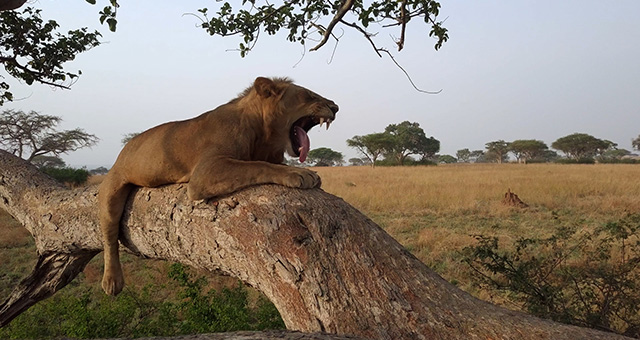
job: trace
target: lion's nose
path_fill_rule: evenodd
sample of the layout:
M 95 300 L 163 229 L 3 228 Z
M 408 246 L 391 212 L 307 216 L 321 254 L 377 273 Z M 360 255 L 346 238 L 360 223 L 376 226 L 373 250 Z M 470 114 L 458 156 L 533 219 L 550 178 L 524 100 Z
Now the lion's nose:
M 331 103 L 327 105 L 334 114 L 338 112 L 339 108 L 335 103 L 331 102 Z

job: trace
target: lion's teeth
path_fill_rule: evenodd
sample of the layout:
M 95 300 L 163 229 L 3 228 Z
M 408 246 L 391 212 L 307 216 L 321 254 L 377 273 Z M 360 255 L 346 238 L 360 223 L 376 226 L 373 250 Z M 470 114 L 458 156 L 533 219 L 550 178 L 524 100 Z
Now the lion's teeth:
M 319 117 L 319 121 L 320 123 L 319 122 L 320 127 L 322 126 L 325 121 L 325 119 L 321 117 L 320 119 Z
M 327 119 L 326 124 L 326 130 L 328 130 L 331 123 L 331 119 Z

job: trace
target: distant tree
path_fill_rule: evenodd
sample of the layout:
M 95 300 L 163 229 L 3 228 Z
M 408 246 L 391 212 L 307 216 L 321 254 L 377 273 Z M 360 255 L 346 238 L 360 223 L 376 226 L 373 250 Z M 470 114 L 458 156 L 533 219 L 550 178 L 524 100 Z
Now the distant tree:
M 99 168 L 94 168 L 96 169 L 89 170 L 89 174 L 92 175 L 103 175 L 108 173 L 109 169 L 108 169 L 104 167 L 97 167 Z
M 463 149 L 461 149 L 456 152 L 457 161 L 463 163 L 469 163 L 471 160 L 471 151 L 467 148 Z
M 472 162 L 477 163 L 483 163 L 487 162 L 486 155 L 484 151 L 482 150 L 475 150 L 470 152 L 470 156 L 469 157 Z
M 60 117 L 48 115 L 42 115 L 34 111 L 27 113 L 22 111 L 6 110 L 0 114 L 0 146 L 10 152 L 17 156 L 25 159 L 30 162 L 37 156 L 50 155 L 58 156 L 64 154 L 86 147 L 90 147 L 96 144 L 99 140 L 95 135 L 89 134 L 78 128 L 73 130 L 57 131 L 55 127 L 63 120 Z
M 575 133 L 558 139 L 550 145 L 555 149 L 563 152 L 568 158 L 576 160 L 585 159 L 591 159 L 596 156 L 601 154 L 614 147 L 616 144 L 609 141 L 599 139 L 584 133 Z
M 458 159 L 450 155 L 439 155 L 438 158 L 438 163 L 443 163 L 447 164 L 456 163 L 458 162 Z
M 422 161 L 431 161 L 436 159 L 437 157 L 436 153 L 437 154 L 440 150 L 440 141 L 436 139 L 433 137 L 428 137 L 426 141 L 425 142 L 424 147 L 419 154 L 421 155 L 422 159 Z
M 640 134 L 636 139 L 632 140 L 632 145 L 635 149 L 640 151 Z
M 494 141 L 486 143 L 486 148 L 487 152 L 486 157 L 488 160 L 492 160 L 498 163 L 503 163 L 507 158 L 509 150 L 509 143 L 502 140 L 497 140 L 499 141 Z
M 78 54 L 100 45 L 99 37 L 101 36 L 99 32 L 89 32 L 86 27 L 69 31 L 66 35 L 57 31 L 59 27 L 58 23 L 53 20 L 44 21 L 41 17 L 41 10 L 27 7 L 22 11 L 12 10 L 0 11 L 0 62 L 8 75 L 31 86 L 34 82 L 60 88 L 67 89 L 77 77 L 81 75 L 81 71 L 73 72 L 65 71 L 62 64 L 74 60 Z M 6 82 L 0 80 L 0 106 L 6 101 L 13 101 L 13 94 L 9 91 L 10 85 Z
M 530 162 L 551 162 L 555 161 L 560 158 L 560 157 L 557 152 L 548 149 L 544 151 L 541 154 L 530 160 Z
M 393 137 L 393 142 L 387 150 L 383 153 L 394 158 L 398 164 L 403 165 L 406 158 L 410 155 L 422 155 L 423 159 L 427 155 L 434 155 L 440 150 L 440 142 L 433 137 L 427 138 L 424 131 L 417 122 L 412 123 L 407 121 L 397 124 L 390 124 L 385 128 L 385 132 Z
M 41 155 L 34 157 L 30 162 L 38 168 L 62 168 L 66 166 L 65 162 L 60 157 L 54 156 Z
M 309 161 L 317 166 L 333 166 L 340 165 L 344 162 L 342 153 L 333 150 L 325 147 L 321 147 L 309 151 L 308 156 Z
M 519 163 L 527 163 L 527 161 L 533 159 L 542 155 L 547 149 L 548 151 L 548 147 L 543 141 L 537 140 L 515 140 L 509 144 L 509 151 L 513 153 Z
M 359 151 L 363 156 L 367 158 L 370 164 L 374 167 L 377 160 L 386 150 L 390 149 L 393 142 L 393 137 L 385 133 L 375 133 L 362 136 L 355 136 L 352 138 L 347 140 L 347 145 Z
M 304 167 L 309 166 L 304 163 L 300 163 L 298 158 L 287 158 L 285 161 L 286 164 L 290 166 L 300 167 Z
M 364 161 L 360 158 L 350 158 L 348 161 L 351 166 L 360 166 L 364 165 Z
M 623 157 L 631 154 L 630 150 L 614 148 L 606 151 L 597 158 L 602 161 L 611 160 L 619 160 L 623 158 Z
M 124 134 L 122 139 L 121 142 L 123 146 L 127 144 L 129 141 L 141 133 L 139 132 L 135 132 L 137 133 L 130 133 Z

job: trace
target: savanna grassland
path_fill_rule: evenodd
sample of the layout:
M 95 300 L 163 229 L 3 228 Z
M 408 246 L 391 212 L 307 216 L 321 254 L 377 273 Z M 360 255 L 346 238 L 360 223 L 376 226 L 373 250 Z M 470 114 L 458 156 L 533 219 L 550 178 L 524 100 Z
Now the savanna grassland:
M 605 223 L 615 221 L 631 213 L 640 213 L 640 166 L 618 164 L 576 165 L 542 164 L 456 164 L 422 167 L 350 167 L 316 168 L 323 181 L 323 189 L 342 198 L 360 210 L 388 232 L 416 256 L 451 282 L 479 297 L 497 302 L 504 302 L 491 292 L 480 291 L 470 286 L 471 269 L 461 261 L 461 249 L 476 244 L 475 235 L 496 236 L 507 248 L 519 238 L 550 235 L 560 226 L 571 226 L 578 229 L 591 230 Z M 523 209 L 502 205 L 502 199 L 509 188 L 530 206 Z
M 463 260 L 462 249 L 478 244 L 474 235 L 496 236 L 506 249 L 511 249 L 519 238 L 551 236 L 559 227 L 569 226 L 580 231 L 590 231 L 631 214 L 640 212 L 640 166 L 619 164 L 574 165 L 544 164 L 457 164 L 451 165 L 404 167 L 340 167 L 314 168 L 321 176 L 324 190 L 342 198 L 371 218 L 420 259 L 449 281 L 479 297 L 514 308 L 520 308 L 501 293 L 472 283 L 475 273 Z M 125 254 L 123 261 L 128 286 L 118 299 L 129 299 L 125 307 L 102 295 L 99 286 L 102 262 L 99 256 L 90 263 L 80 277 L 53 298 L 59 306 L 63 304 L 63 299 L 75 298 L 71 307 L 84 304 L 94 306 L 95 316 L 103 321 L 119 313 L 128 312 L 151 300 L 159 303 L 135 317 L 147 328 L 117 333 L 99 333 L 123 336 L 153 335 L 168 331 L 155 324 L 146 325 L 145 313 L 156 315 L 159 320 L 166 317 L 164 308 L 180 309 L 184 316 L 190 311 L 179 305 L 181 289 L 189 285 L 168 277 L 172 266 L 164 262 L 141 260 Z M 35 248 L 29 234 L 5 213 L 0 210 L 0 299 L 5 299 L 13 285 L 29 272 L 35 260 Z M 269 327 L 278 327 L 281 321 L 275 320 L 256 292 L 249 292 L 248 304 L 256 313 L 249 315 L 245 325 L 260 322 Z M 503 205 L 501 201 L 508 188 L 516 194 L 530 207 L 518 208 Z M 220 291 L 222 286 L 234 287 L 236 281 L 208 276 L 208 287 Z M 77 333 L 79 322 L 70 326 L 76 337 L 90 336 L 98 333 Z M 171 334 L 187 332 L 183 322 Z M 94 300 L 78 300 L 77 296 L 87 296 L 92 295 Z M 116 328 L 120 321 L 114 316 L 111 324 Z M 33 323 L 33 318 L 13 322 Z M 166 307 L 163 301 L 177 301 Z M 14 333 L 28 338 L 28 333 Z

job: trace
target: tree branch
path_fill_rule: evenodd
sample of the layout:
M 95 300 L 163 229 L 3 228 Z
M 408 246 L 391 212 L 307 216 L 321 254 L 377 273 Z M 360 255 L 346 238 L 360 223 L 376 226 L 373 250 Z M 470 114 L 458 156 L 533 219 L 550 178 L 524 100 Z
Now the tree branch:
M 11 10 L 17 9 L 26 3 L 26 0 L 0 0 L 0 11 Z
M 314 47 L 309 50 L 311 51 L 315 51 L 322 47 L 327 42 L 330 37 L 335 26 L 339 22 L 341 22 L 346 13 L 350 10 L 353 5 L 354 0 L 345 0 L 340 8 L 336 13 L 324 32 L 322 40 Z
M 318 189 L 298 190 L 275 185 L 253 187 L 217 200 L 188 201 L 185 185 L 171 185 L 153 189 L 136 189 L 131 195 L 121 223 L 121 242 L 130 251 L 142 257 L 170 260 L 213 271 L 220 271 L 238 278 L 261 291 L 276 305 L 288 329 L 306 332 L 324 332 L 344 335 L 348 334 L 374 339 L 601 339 L 624 339 L 618 335 L 554 323 L 492 305 L 474 298 L 445 281 L 406 250 L 372 221 L 342 200 Z M 0 150 L 0 206 L 25 225 L 34 237 L 41 263 L 47 263 L 42 259 L 57 253 L 66 263 L 68 256 L 83 258 L 67 265 L 62 276 L 37 268 L 36 272 L 48 282 L 24 280 L 21 285 L 33 292 L 46 283 L 52 292 L 64 286 L 84 265 L 84 261 L 102 249 L 96 207 L 96 187 L 73 190 L 65 189 L 27 163 Z M 0 308 L 0 323 L 5 324 L 24 307 L 13 302 L 25 296 L 36 302 L 44 296 L 17 291 Z

